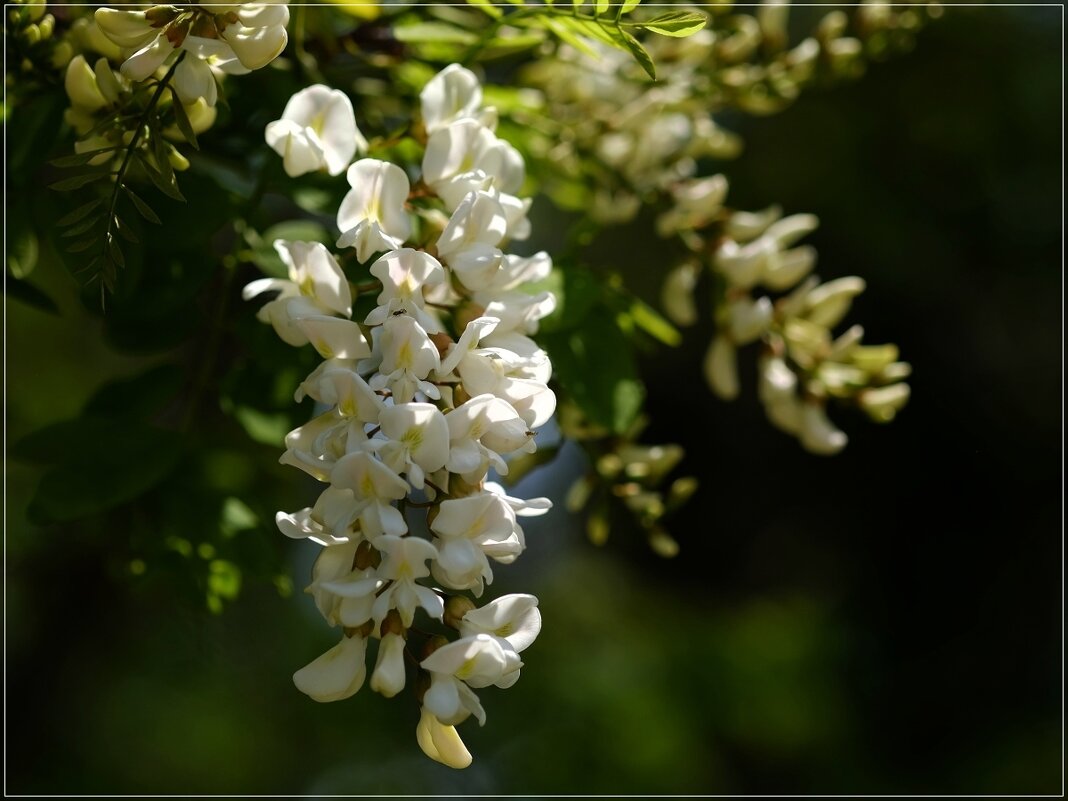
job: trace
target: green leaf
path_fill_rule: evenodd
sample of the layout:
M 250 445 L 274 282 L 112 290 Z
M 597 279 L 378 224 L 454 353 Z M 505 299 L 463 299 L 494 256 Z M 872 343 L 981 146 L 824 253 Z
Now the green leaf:
M 57 158 L 50 161 L 49 163 L 54 166 L 64 168 L 83 166 L 87 165 L 91 161 L 98 155 L 115 151 L 117 147 L 108 147 Z
M 137 244 L 139 239 L 130 227 L 120 217 L 116 215 L 115 220 L 115 225 L 116 229 L 121 236 L 129 242 Z
M 232 413 L 234 417 L 253 441 L 272 446 L 280 446 L 284 443 L 286 434 L 292 429 L 289 418 L 285 413 L 271 413 L 263 412 L 248 406 L 237 406 Z
M 18 279 L 27 277 L 36 267 L 39 255 L 39 243 L 35 232 L 23 213 L 10 208 L 9 217 L 7 264 L 8 269 L 13 276 Z
M 707 23 L 707 18 L 702 14 L 690 11 L 674 11 L 662 14 L 648 20 L 626 22 L 621 24 L 646 30 L 666 36 L 680 38 L 692 35 L 703 29 Z
M 94 393 L 84 408 L 84 413 L 92 417 L 125 419 L 129 416 L 144 419 L 164 410 L 174 399 L 186 381 L 185 371 L 175 364 L 160 364 L 134 376 L 117 379 L 107 383 Z
M 655 65 L 650 55 L 636 38 L 620 28 L 619 31 L 627 48 L 646 73 L 652 80 L 656 80 L 656 72 Z
M 173 110 L 177 126 L 188 143 L 194 148 L 199 150 L 199 146 L 197 142 L 196 135 L 183 104 L 177 100 L 171 105 Z
M 157 224 L 161 224 L 161 220 L 146 202 L 137 195 L 127 186 L 124 183 L 122 187 L 126 193 L 137 211 L 143 218 L 152 223 Z
M 165 155 L 162 160 L 163 168 L 159 166 L 160 160 L 157 154 L 155 163 L 149 160 L 139 149 L 135 154 L 153 184 L 164 194 L 176 200 L 185 202 L 185 198 L 178 188 L 174 173 Z
M 49 188 L 58 191 L 69 191 L 80 188 L 90 183 L 101 179 L 110 173 L 100 170 L 81 174 L 57 181 L 49 185 Z
M 602 295 L 602 286 L 596 277 L 588 270 L 577 267 L 554 269 L 546 280 L 534 285 L 528 285 L 527 291 L 537 291 L 550 290 L 556 295 L 557 303 L 554 312 L 540 322 L 540 329 L 548 333 L 568 330 L 580 326 L 587 315 Z
M 67 253 L 76 253 L 85 251 L 100 241 L 98 237 L 94 234 L 84 239 L 68 245 L 65 249 Z
M 107 245 L 107 253 L 111 260 L 121 268 L 125 268 L 125 257 L 121 248 L 113 234 Z
M 9 276 L 6 281 L 5 292 L 6 296 L 20 301 L 40 311 L 59 315 L 59 310 L 55 302 L 42 290 L 26 281 L 19 280 Z
M 595 8 L 596 10 L 596 14 L 599 15 L 606 13 L 609 9 L 611 4 L 610 0 L 596 0 Z
M 640 299 L 622 290 L 617 290 L 610 298 L 610 305 L 622 314 L 632 324 L 664 344 L 673 347 L 680 345 L 682 341 L 682 335 L 675 326 L 666 319 L 655 309 Z
M 182 455 L 182 437 L 177 433 L 127 420 L 95 424 L 87 417 L 65 423 L 61 439 L 56 430 L 37 433 L 37 445 L 50 439 L 59 463 L 45 473 L 28 507 L 28 516 L 34 523 L 43 524 L 72 521 L 100 513 L 137 498 L 161 482 L 175 469 Z
M 562 332 L 540 335 L 539 342 L 548 351 L 553 363 L 556 377 L 566 395 L 570 397 L 592 421 L 617 433 L 625 433 L 640 413 L 645 393 L 629 346 L 610 311 L 600 308 L 587 315 L 581 327 Z
M 398 26 L 393 29 L 393 34 L 398 41 L 409 43 L 437 43 L 474 44 L 479 38 L 473 33 L 442 22 L 416 22 L 416 23 Z
M 532 18 L 554 34 L 559 39 L 566 44 L 570 45 L 582 53 L 596 59 L 599 55 L 593 47 L 563 22 L 571 18 L 561 17 L 540 16 Z
M 103 198 L 97 198 L 83 204 L 68 214 L 60 218 L 55 224 L 59 227 L 63 227 L 79 221 L 82 219 L 103 202 Z
M 62 233 L 60 237 L 73 237 L 83 233 L 89 230 L 100 221 L 101 217 L 97 215 L 93 215 L 88 218 L 72 226 Z
M 476 7 L 494 19 L 498 19 L 502 16 L 502 12 L 495 7 L 490 0 L 466 0 L 469 4 Z
M 163 175 L 151 166 L 148 161 L 142 158 L 142 163 L 152 183 L 164 194 L 176 200 L 185 201 L 184 197 L 178 188 L 172 171 L 168 177 Z

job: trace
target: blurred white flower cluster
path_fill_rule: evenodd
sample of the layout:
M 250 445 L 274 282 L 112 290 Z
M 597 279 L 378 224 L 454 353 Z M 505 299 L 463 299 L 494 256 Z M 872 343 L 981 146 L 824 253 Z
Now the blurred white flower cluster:
M 832 333 L 849 312 L 854 298 L 864 291 L 865 282 L 855 275 L 823 283 L 811 273 L 816 263 L 816 249 L 796 243 L 819 225 L 815 215 L 801 214 L 782 217 L 778 206 L 755 213 L 732 211 L 723 206 L 729 185 L 722 175 L 680 182 L 671 190 L 672 206 L 657 219 L 661 236 L 680 235 L 698 254 L 670 272 L 663 287 L 662 300 L 666 313 L 679 325 L 691 325 L 698 319 L 693 291 L 706 265 L 713 272 L 716 332 L 705 357 L 705 375 L 714 392 L 726 400 L 739 395 L 737 347 L 760 341 L 762 346 L 759 362 L 759 397 L 772 424 L 797 437 L 804 448 L 816 454 L 837 454 L 849 440 L 827 417 L 826 404 L 831 398 L 860 407 L 875 422 L 889 422 L 907 401 L 911 390 L 903 381 L 912 372 L 909 364 L 899 361 L 896 345 L 863 346 L 863 328 L 854 325 L 836 338 Z
M 474 689 L 515 684 L 523 663 L 519 655 L 539 634 L 541 619 L 533 595 L 509 594 L 477 608 L 474 602 L 493 579 L 492 563 L 511 564 L 526 547 L 519 518 L 549 511 L 548 499 L 514 499 L 488 479 L 490 471 L 508 473 L 508 455 L 535 451 L 535 430 L 552 416 L 557 401 L 547 385 L 553 367 L 530 336 L 556 303 L 551 293 L 525 291 L 525 284 L 545 278 L 552 266 L 547 253 L 522 258 L 504 252 L 508 242 L 528 235 L 527 202 L 516 197 L 525 176 L 522 157 L 494 133 L 495 114 L 481 107 L 481 88 L 473 73 L 454 64 L 429 81 L 421 95 L 426 144 L 421 181 L 414 193 L 406 172 L 394 163 L 366 158 L 346 167 L 350 190 L 338 210 L 339 248 L 351 248 L 379 285 L 375 307 L 360 320 L 351 320 L 354 298 L 350 283 L 332 253 L 321 243 L 276 241 L 275 248 L 289 269 L 289 280 L 263 278 L 246 286 L 245 298 L 276 292 L 259 314 L 290 345 L 312 344 L 324 360 L 297 390 L 297 401 L 311 396 L 325 411 L 288 435 L 282 462 L 300 469 L 327 485 L 313 506 L 276 518 L 286 536 L 309 539 L 322 546 L 308 589 L 326 621 L 343 629 L 339 643 L 294 674 L 296 686 L 318 702 L 351 697 L 365 683 L 368 644 L 378 640 L 370 687 L 389 698 L 413 684 L 422 706 L 416 738 L 428 756 L 456 768 L 472 762 L 454 727 L 472 715 L 482 724 L 486 716 Z M 305 149 L 299 161 L 340 173 L 355 149 L 353 109 L 319 86 L 290 102 L 285 129 L 268 128 L 268 139 Z M 318 103 L 327 123 L 314 130 Z
M 618 189 L 602 188 L 596 192 L 591 210 L 597 220 L 608 223 L 624 222 L 636 216 L 646 192 L 666 189 L 671 183 L 696 174 L 697 160 L 704 157 L 731 158 L 741 149 L 739 138 L 715 124 L 705 94 L 711 83 L 706 70 L 716 35 L 707 29 L 686 38 L 653 37 L 646 44 L 657 69 L 658 81 L 652 82 L 640 73 L 631 54 L 605 46 L 597 48 L 597 59 L 569 48 L 562 48 L 557 58 L 537 60 L 526 68 L 523 79 L 543 91 L 545 98 L 544 116 L 567 130 L 567 135 L 554 138 L 552 157 L 561 171 L 574 170 L 578 176 L 589 153 L 618 174 Z

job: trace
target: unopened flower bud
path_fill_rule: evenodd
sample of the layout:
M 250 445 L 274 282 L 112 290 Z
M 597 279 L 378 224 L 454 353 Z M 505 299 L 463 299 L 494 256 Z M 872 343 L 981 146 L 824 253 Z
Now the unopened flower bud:
M 381 694 L 385 697 L 390 698 L 398 694 L 405 687 L 405 677 L 404 654 L 405 640 L 400 634 L 390 632 L 383 635 L 380 643 L 375 666 L 370 681 L 370 686 L 372 690 Z
M 808 401 L 803 404 L 800 413 L 800 429 L 799 436 L 801 443 L 806 450 L 819 455 L 834 455 L 844 448 L 848 441 L 846 434 L 835 427 L 827 417 L 824 404 L 818 401 Z
M 901 382 L 887 386 L 869 389 L 859 394 L 858 399 L 861 407 L 873 421 L 884 423 L 893 420 L 897 413 L 907 402 L 910 396 L 910 386 Z
M 444 623 L 452 628 L 459 630 L 460 626 L 460 622 L 466 613 L 476 608 L 475 603 L 465 596 L 455 595 L 449 597 L 445 604 L 443 618 Z
M 190 164 L 184 155 L 172 146 L 168 146 L 168 160 L 173 168 L 174 170 L 183 171 L 189 168 Z
M 822 285 L 811 291 L 806 300 L 806 318 L 815 324 L 831 328 L 835 327 L 848 312 L 852 304 L 853 299 L 864 291 L 866 285 L 863 279 L 854 276 L 837 279 Z
M 68 65 L 65 76 L 64 85 L 69 98 L 73 104 L 88 111 L 94 111 L 104 107 L 107 102 L 97 83 L 96 75 L 83 56 L 79 55 L 72 59 Z
M 724 400 L 733 400 L 739 393 L 739 384 L 737 370 L 737 359 L 735 347 L 728 338 L 722 335 L 717 335 L 710 344 L 704 360 L 704 371 L 707 382 L 715 393 Z
M 420 747 L 427 756 L 449 767 L 460 769 L 468 767 L 472 762 L 472 757 L 459 736 L 455 727 L 442 724 L 432 713 L 423 708 L 416 732 L 417 741 Z

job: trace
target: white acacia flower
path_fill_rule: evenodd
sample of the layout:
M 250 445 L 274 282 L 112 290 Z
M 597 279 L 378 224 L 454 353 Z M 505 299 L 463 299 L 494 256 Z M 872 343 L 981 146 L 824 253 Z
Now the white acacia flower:
M 811 322 L 829 329 L 835 328 L 845 316 L 851 307 L 853 299 L 864 291 L 866 285 L 864 279 L 853 276 L 840 278 L 823 284 L 810 291 L 805 299 L 805 308 L 804 317 Z
M 294 674 L 293 679 L 297 688 L 315 701 L 327 702 L 345 699 L 355 694 L 363 684 L 366 674 L 366 640 L 358 635 L 343 637 L 339 643 Z
M 800 415 L 802 402 L 798 394 L 798 379 L 796 374 L 780 356 L 768 356 L 761 359 L 758 366 L 759 374 L 758 394 L 770 422 L 778 428 L 790 434 L 797 434 L 800 427 Z
M 306 538 L 324 546 L 329 546 L 347 543 L 356 536 L 351 527 L 352 522 L 353 494 L 348 490 L 328 487 L 320 496 L 313 507 L 308 507 L 291 514 L 280 511 L 276 514 L 275 521 L 279 529 L 285 536 L 296 539 Z
M 410 184 L 407 176 L 401 168 L 393 164 L 373 159 L 361 159 L 349 167 L 346 174 L 348 182 L 352 188 L 346 195 L 338 211 L 337 222 L 341 235 L 337 243 L 337 247 L 356 247 L 359 262 L 367 262 L 375 253 L 399 248 L 411 233 L 411 223 L 404 207 L 410 191 Z
M 740 297 L 728 303 L 728 328 L 732 342 L 738 345 L 743 345 L 756 340 L 765 333 L 771 324 L 774 311 L 772 302 L 768 297 L 764 296 L 754 300 L 748 297 Z
M 130 80 L 145 81 L 178 50 L 185 50 L 192 58 L 186 58 L 175 72 L 176 87 L 185 102 L 192 102 L 191 93 L 199 93 L 213 106 L 216 92 L 208 64 L 234 74 L 251 71 L 265 66 L 282 52 L 288 40 L 286 29 L 289 19 L 289 8 L 283 3 L 245 3 L 224 7 L 180 10 L 164 7 L 147 12 L 100 8 L 94 13 L 95 20 L 101 31 L 122 50 L 126 58 L 120 70 Z
M 686 262 L 668 272 L 663 284 L 661 294 L 661 304 L 666 314 L 678 326 L 689 326 L 695 324 L 698 318 L 697 307 L 694 298 L 694 293 L 701 270 L 700 266 L 692 262 Z
M 382 283 L 382 290 L 377 299 L 378 306 L 365 318 L 365 324 L 373 326 L 382 324 L 392 315 L 399 311 L 403 311 L 415 318 L 428 334 L 438 333 L 442 330 L 439 322 L 424 307 L 424 291 L 444 283 L 446 274 L 437 259 L 425 252 L 407 248 L 402 248 L 388 253 L 376 260 L 370 268 L 370 273 Z
M 380 417 L 380 426 L 387 440 L 373 439 L 367 444 L 374 448 L 385 465 L 396 473 L 406 473 L 414 488 L 423 488 L 426 474 L 440 470 L 447 463 L 449 448 L 449 430 L 444 415 L 433 405 L 426 403 L 402 403 L 383 410 Z
M 818 226 L 818 220 L 814 215 L 800 214 L 777 220 L 768 224 L 765 219 L 755 220 L 754 225 L 762 223 L 768 227 L 759 237 L 743 245 L 730 238 L 725 240 L 714 257 L 714 264 L 733 287 L 749 288 L 760 282 L 772 290 L 784 290 L 794 285 L 812 270 L 816 260 L 815 250 L 810 247 L 790 248 L 795 242 Z M 772 209 L 774 216 L 778 216 L 778 209 Z M 734 213 L 732 220 L 741 214 Z
M 366 423 L 376 423 L 383 406 L 382 400 L 354 368 L 355 362 L 351 360 L 329 359 L 320 364 L 302 383 L 295 394 L 295 399 L 299 402 L 306 396 L 329 406 L 334 406 L 342 417 L 350 417 Z
M 373 605 L 377 592 L 385 583 L 373 568 L 354 569 L 332 578 L 318 581 L 314 591 L 332 596 L 335 600 L 332 606 L 332 621 L 347 627 L 361 626 L 372 618 Z
M 348 360 L 364 358 L 371 355 L 371 349 L 358 324 L 350 320 L 322 315 L 307 314 L 297 317 L 294 321 L 296 326 L 324 359 L 334 358 Z
M 292 242 L 276 239 L 273 247 L 287 268 L 289 279 L 264 278 L 253 281 L 243 288 L 242 298 L 248 300 L 268 292 L 279 292 L 278 297 L 264 305 L 257 315 L 260 320 L 271 323 L 280 337 L 288 343 L 297 346 L 307 344 L 308 338 L 295 321 L 303 316 L 336 314 L 350 317 L 352 299 L 348 281 L 337 262 L 323 244 L 315 242 Z
M 537 448 L 533 440 L 534 434 L 513 407 L 505 401 L 490 395 L 481 395 L 473 398 L 446 414 L 450 437 L 450 451 L 447 466 L 450 471 L 466 476 L 480 476 L 491 464 L 502 476 L 508 473 L 508 467 L 500 455 L 517 451 L 532 452 Z
M 182 48 L 195 57 L 186 57 L 175 69 L 172 86 L 181 101 L 188 104 L 200 99 L 209 107 L 214 107 L 218 98 L 218 83 L 222 75 L 239 75 L 249 73 L 249 69 L 243 65 L 229 45 L 219 40 L 189 35 L 183 42 Z
M 459 340 L 450 347 L 441 365 L 439 372 L 443 377 L 452 373 L 466 356 L 476 349 L 481 339 L 493 332 L 499 322 L 496 318 L 486 317 L 480 317 L 468 322 Z
M 551 375 L 551 365 L 546 354 L 532 340 L 514 333 L 504 334 L 494 340 L 504 347 L 474 347 L 475 335 L 490 337 L 498 321 L 493 318 L 478 318 L 469 324 L 459 343 L 450 351 L 446 364 L 454 365 L 466 391 L 472 395 L 491 394 L 507 401 L 520 415 L 530 427 L 539 427 L 550 418 L 556 407 L 555 395 L 546 384 Z M 492 326 L 481 321 L 492 321 Z M 474 325 L 480 326 L 472 331 Z M 506 346 L 511 344 L 515 350 Z M 470 335 L 469 341 L 463 340 Z
M 374 390 L 389 389 L 395 402 L 402 405 L 411 401 L 418 390 L 428 397 L 436 399 L 440 397 L 440 390 L 426 379 L 432 371 L 440 369 L 440 358 L 438 350 L 425 331 L 414 318 L 402 312 L 397 312 L 382 325 L 382 332 L 376 343 L 376 349 L 380 358 L 379 371 L 372 377 L 371 386 Z
M 454 63 L 446 67 L 427 82 L 420 94 L 423 124 L 428 134 L 461 119 L 478 119 L 478 114 L 482 101 L 482 87 L 474 73 L 458 64 Z
M 407 526 L 400 511 L 391 503 L 407 496 L 408 483 L 366 451 L 358 451 L 339 458 L 330 473 L 330 481 L 337 487 L 351 490 L 354 496 L 354 516 L 359 519 L 361 533 L 370 540 L 384 533 L 398 536 L 407 532 Z
M 488 288 L 496 282 L 501 269 L 504 255 L 498 246 L 507 232 L 508 224 L 503 208 L 494 196 L 487 192 L 478 191 L 468 194 L 456 208 L 437 242 L 438 254 L 453 271 L 462 284 L 470 290 L 475 291 Z
M 705 178 L 685 181 L 673 188 L 671 193 L 674 204 L 670 210 L 660 215 L 657 220 L 657 230 L 661 237 L 668 237 L 678 231 L 700 229 L 712 222 L 721 211 L 728 191 L 728 183 L 724 175 L 716 175 Z
M 801 406 L 799 422 L 800 428 L 798 435 L 802 446 L 810 452 L 821 455 L 832 455 L 841 451 L 849 441 L 846 434 L 835 427 L 827 416 L 824 403 L 817 401 L 805 401 Z
M 722 399 L 729 400 L 736 398 L 739 392 L 739 382 L 737 368 L 737 351 L 734 345 L 726 336 L 717 335 L 712 341 L 706 353 L 703 365 L 706 379 L 713 391 Z
M 425 562 L 437 558 L 437 550 L 429 541 L 414 537 L 399 537 L 386 535 L 375 540 L 374 545 L 382 554 L 383 560 L 379 568 L 379 577 L 392 581 L 374 602 L 373 617 L 376 622 L 381 622 L 392 609 L 396 609 L 405 628 L 411 627 L 416 609 L 421 607 L 433 618 L 440 620 L 444 610 L 443 600 L 434 591 L 417 583 L 416 579 L 429 577 L 430 571 Z
M 522 499 L 507 495 L 505 488 L 497 482 L 485 481 L 483 485 L 484 490 L 497 494 L 510 506 L 518 517 L 531 517 L 545 515 L 552 507 L 552 503 L 549 498 L 541 497 Z
M 482 726 L 485 721 L 485 712 L 471 688 L 480 688 L 503 683 L 507 686 L 511 679 L 508 674 L 518 669 L 496 638 L 485 634 L 478 634 L 470 637 L 465 637 L 442 646 L 425 658 L 420 664 L 431 675 L 431 685 L 424 696 L 423 705 L 443 723 L 456 725 L 473 713 Z
M 552 270 L 552 259 L 546 251 L 540 251 L 531 256 L 525 257 L 507 254 L 503 258 L 501 268 L 491 289 L 500 290 L 510 290 L 518 288 L 522 284 L 538 282 L 548 278 Z
M 423 162 L 423 178 L 445 201 L 447 207 L 454 209 L 469 192 L 487 188 L 491 185 L 502 193 L 515 194 L 521 187 L 526 174 L 522 157 L 510 144 L 497 138 L 493 132 L 477 121 L 469 119 L 461 119 L 434 132 L 429 136 Z
M 281 118 L 268 124 L 265 133 L 266 143 L 284 159 L 284 167 L 287 174 L 292 177 L 324 169 L 332 176 L 339 175 L 347 169 L 357 151 L 366 152 L 367 142 L 357 127 L 352 102 L 344 92 L 316 84 L 295 93 L 287 103 Z
M 540 632 L 542 623 L 541 615 L 537 607 L 538 601 L 535 596 L 527 594 L 508 594 L 493 600 L 482 607 L 467 612 L 461 620 L 459 629 L 462 636 L 467 637 L 483 634 L 494 637 L 504 646 L 520 653 L 532 644 Z
M 340 622 L 339 611 L 341 600 L 337 595 L 322 588 L 326 583 L 346 577 L 352 572 L 353 561 L 359 544 L 355 539 L 347 543 L 323 548 L 316 559 L 312 571 L 312 581 L 305 590 L 313 599 L 319 612 L 331 626 L 336 626 Z
M 478 597 L 482 594 L 484 583 L 492 583 L 492 572 L 486 557 L 505 564 L 513 562 L 525 547 L 523 531 L 516 521 L 515 512 L 501 496 L 488 492 L 462 498 L 443 501 L 430 528 L 441 538 L 437 542 L 439 555 L 432 568 L 434 577 L 452 589 L 472 589 Z
M 336 409 L 332 409 L 287 434 L 285 440 L 286 450 L 280 458 L 280 463 L 297 467 L 320 481 L 327 481 L 336 462 L 348 453 L 358 450 L 367 439 L 362 422 L 357 419 L 343 416 Z
M 472 757 L 462 741 L 453 725 L 446 725 L 439 721 L 424 705 L 421 709 L 420 719 L 416 729 L 417 742 L 425 754 L 432 759 L 453 769 L 464 769 L 472 764 Z
M 497 330 L 498 334 L 514 331 L 529 335 L 537 332 L 539 320 L 551 314 L 556 309 L 556 297 L 552 292 L 546 291 L 532 295 L 517 289 L 503 292 L 480 292 L 475 294 L 475 300 L 485 306 L 484 316 L 496 317 L 500 320 Z

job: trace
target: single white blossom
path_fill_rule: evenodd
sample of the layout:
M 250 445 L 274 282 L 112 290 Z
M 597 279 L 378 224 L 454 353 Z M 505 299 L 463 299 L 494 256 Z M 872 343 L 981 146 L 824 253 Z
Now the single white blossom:
M 404 208 L 410 189 L 408 177 L 402 169 L 390 163 L 373 159 L 362 159 L 349 166 L 346 175 L 351 189 L 344 198 L 338 212 L 337 225 L 341 233 L 337 247 L 356 247 L 358 260 L 367 262 L 374 253 L 398 249 L 411 233 L 411 222 Z
M 339 175 L 347 169 L 357 151 L 366 152 L 367 142 L 357 127 L 352 102 L 345 93 L 317 84 L 297 92 L 288 101 L 281 118 L 268 124 L 265 133 L 266 143 L 283 158 L 286 173 L 292 177 L 324 169 L 331 175 Z

